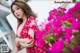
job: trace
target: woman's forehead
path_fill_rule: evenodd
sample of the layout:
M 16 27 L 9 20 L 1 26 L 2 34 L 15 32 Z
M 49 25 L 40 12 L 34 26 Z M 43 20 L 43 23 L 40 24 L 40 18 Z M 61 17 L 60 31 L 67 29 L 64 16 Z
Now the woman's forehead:
M 20 7 L 14 4 L 12 7 L 12 9 L 13 9 Z

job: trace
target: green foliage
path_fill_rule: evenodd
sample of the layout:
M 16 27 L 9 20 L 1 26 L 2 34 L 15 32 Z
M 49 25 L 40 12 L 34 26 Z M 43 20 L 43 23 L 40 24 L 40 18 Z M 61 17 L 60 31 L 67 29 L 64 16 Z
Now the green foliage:
M 67 27 L 71 27 L 71 23 L 67 21 L 63 21 L 65 22 L 63 24 Z
M 72 44 L 69 44 L 70 49 L 71 48 L 75 45 L 71 43 Z
M 74 4 L 75 2 L 76 4 L 76 0 L 72 0 Z
M 58 10 L 59 15 L 62 16 L 63 14 L 61 10 Z
M 65 47 L 62 52 L 63 53 L 69 53 L 69 49 Z
M 79 32 L 74 32 L 73 35 L 76 36 L 80 41 L 80 32 L 78 31 Z
M 79 33 L 76 37 L 80 40 L 80 35 Z
M 76 47 L 78 44 L 78 42 L 73 38 L 71 40 L 73 45 L 74 44 Z
M 52 44 L 56 41 L 56 37 L 55 39 L 54 35 L 50 35 L 44 39 L 46 40 L 44 41 L 50 42 L 48 43 Z

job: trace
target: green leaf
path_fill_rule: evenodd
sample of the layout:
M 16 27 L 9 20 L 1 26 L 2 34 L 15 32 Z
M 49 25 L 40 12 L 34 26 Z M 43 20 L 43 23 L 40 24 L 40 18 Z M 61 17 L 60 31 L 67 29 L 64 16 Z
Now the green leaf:
M 71 53 L 69 49 L 70 48 L 68 43 L 66 42 L 64 42 L 64 50 L 63 48 L 62 53 Z
M 65 47 L 62 52 L 63 53 L 69 53 L 69 49 Z
M 75 35 L 80 41 L 80 32 L 74 32 L 73 35 Z
M 74 44 L 76 47 L 78 44 L 78 42 L 73 38 L 71 40 L 73 45 Z
M 76 3 L 76 0 L 72 0 L 73 3 Z
M 70 46 L 69 47 L 71 48 L 75 45 L 72 43 L 68 45 Z
M 59 38 L 63 38 L 65 34 L 63 31 L 60 35 L 59 37 L 58 35 Z
M 80 40 L 80 35 L 79 33 L 76 37 Z
M 78 13 L 80 13 L 80 10 L 78 10 Z
M 49 42 L 49 38 L 47 37 L 46 36 L 45 41 Z
M 54 35 L 49 35 L 49 36 L 45 38 L 45 42 L 46 41 L 51 44 L 52 44 L 56 41 L 56 37 L 55 39 Z
M 78 13 L 79 12 L 73 12 L 73 15 L 76 17 Z
M 58 12 L 60 15 L 61 17 L 63 14 L 61 10 L 60 10 L 58 10 Z
M 80 34 L 79 32 L 73 32 L 73 36 L 74 34 L 75 36 L 79 34 Z
M 71 23 L 67 21 L 64 21 L 64 25 L 67 27 L 71 27 Z
M 56 37 L 55 39 L 54 35 L 50 35 L 49 38 L 54 41 L 56 41 Z

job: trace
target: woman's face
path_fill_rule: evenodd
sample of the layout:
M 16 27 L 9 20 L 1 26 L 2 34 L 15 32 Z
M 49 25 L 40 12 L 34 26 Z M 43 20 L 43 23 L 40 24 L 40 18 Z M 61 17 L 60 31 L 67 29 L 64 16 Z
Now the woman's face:
M 22 19 L 24 15 L 24 13 L 22 9 L 16 5 L 13 5 L 12 8 L 14 14 L 17 18 Z

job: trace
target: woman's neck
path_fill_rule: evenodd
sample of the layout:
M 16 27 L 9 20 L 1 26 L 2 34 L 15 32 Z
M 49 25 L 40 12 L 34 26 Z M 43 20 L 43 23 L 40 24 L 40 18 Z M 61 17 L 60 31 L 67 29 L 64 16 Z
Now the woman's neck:
M 24 22 L 28 19 L 27 18 L 24 14 L 23 18 L 23 22 Z

